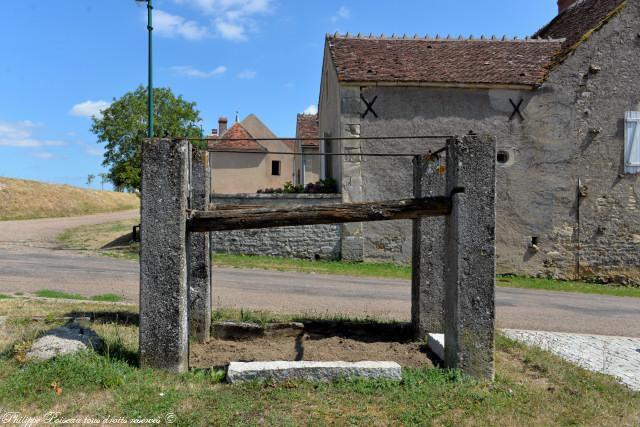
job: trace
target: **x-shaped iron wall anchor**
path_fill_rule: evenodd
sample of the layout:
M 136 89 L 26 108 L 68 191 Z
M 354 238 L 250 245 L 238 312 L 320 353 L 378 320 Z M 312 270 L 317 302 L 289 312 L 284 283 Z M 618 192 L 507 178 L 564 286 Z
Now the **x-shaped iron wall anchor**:
M 520 110 L 521 105 L 522 105 L 524 100 L 520 98 L 520 101 L 516 104 L 510 97 L 509 101 L 512 106 L 514 110 L 509 119 L 509 121 L 513 120 L 516 115 L 518 115 L 523 122 L 525 120 Z
M 376 118 L 378 118 L 378 116 L 376 112 L 372 108 L 378 97 L 379 96 L 375 96 L 371 102 L 369 102 L 365 99 L 363 95 L 361 94 L 360 96 L 361 100 L 365 103 L 366 107 L 367 107 L 365 111 L 360 117 L 365 118 L 370 111 Z

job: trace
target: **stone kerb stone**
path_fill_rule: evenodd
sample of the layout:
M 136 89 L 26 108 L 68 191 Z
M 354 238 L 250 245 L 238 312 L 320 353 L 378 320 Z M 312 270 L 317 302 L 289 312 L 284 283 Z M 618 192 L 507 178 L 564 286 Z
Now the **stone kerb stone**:
M 349 362 L 281 361 L 273 361 L 271 362 L 230 362 L 227 373 L 227 381 L 231 383 L 259 380 L 263 381 L 270 380 L 276 381 L 295 380 L 302 380 L 314 382 L 328 382 L 343 378 L 381 378 L 401 380 L 401 366 L 395 362 L 379 362 L 375 361 Z

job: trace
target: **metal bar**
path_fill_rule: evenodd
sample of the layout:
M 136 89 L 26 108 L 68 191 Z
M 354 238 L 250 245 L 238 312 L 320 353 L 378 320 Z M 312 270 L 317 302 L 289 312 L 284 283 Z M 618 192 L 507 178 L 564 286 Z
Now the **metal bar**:
M 359 137 L 358 136 L 344 137 L 303 137 L 299 138 L 295 137 L 254 138 L 219 138 L 217 137 L 208 139 L 204 138 L 172 137 L 172 139 L 178 140 L 195 141 L 245 141 L 249 139 L 257 141 L 310 141 L 333 140 L 404 140 L 427 139 L 449 139 L 454 136 L 422 135 L 424 136 L 387 136 L 367 137 L 363 136 Z
M 375 202 L 355 203 L 343 203 L 313 206 L 298 206 L 279 208 L 241 209 L 206 211 L 190 211 L 187 227 L 190 232 L 200 232 L 251 229 L 321 224 L 384 221 L 404 219 L 414 219 L 425 216 L 433 216 L 448 215 L 451 211 L 451 197 L 440 197 L 420 198 Z
M 246 154 L 265 154 L 288 155 L 320 156 L 351 156 L 374 157 L 414 157 L 418 155 L 435 155 L 447 149 L 441 149 L 433 153 L 420 154 L 416 153 L 338 153 L 330 153 L 288 152 L 262 151 L 232 150 L 225 150 L 207 149 L 208 152 L 213 153 L 223 153 Z

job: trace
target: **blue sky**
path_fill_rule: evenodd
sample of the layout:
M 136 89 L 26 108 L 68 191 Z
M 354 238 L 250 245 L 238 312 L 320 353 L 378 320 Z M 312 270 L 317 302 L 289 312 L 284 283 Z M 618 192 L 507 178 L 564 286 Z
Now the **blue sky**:
M 155 85 L 168 87 L 188 100 L 197 102 L 206 132 L 217 126 L 217 117 L 224 114 L 232 120 L 237 110 L 241 117 L 254 112 L 279 136 L 293 136 L 295 132 L 295 115 L 317 104 L 325 33 L 333 32 L 402 34 L 503 35 L 524 37 L 533 33 L 557 13 L 556 0 L 420 0 L 404 1 L 360 0 L 155 0 Z M 102 148 L 90 132 L 90 116 L 116 98 L 146 82 L 147 58 L 146 8 L 136 6 L 134 0 L 21 0 L 1 2 L 0 16 L 0 175 L 85 186 L 87 175 L 102 173 Z

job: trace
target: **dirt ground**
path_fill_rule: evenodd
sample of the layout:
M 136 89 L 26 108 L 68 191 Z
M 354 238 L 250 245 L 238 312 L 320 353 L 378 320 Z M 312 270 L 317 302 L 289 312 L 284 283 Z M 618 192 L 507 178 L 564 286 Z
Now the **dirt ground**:
M 281 337 L 259 338 L 246 341 L 238 341 L 213 339 L 204 344 L 191 343 L 190 352 L 190 363 L 192 367 L 205 368 L 225 365 L 232 361 L 296 361 L 300 360 L 311 361 L 344 361 L 348 362 L 369 361 L 394 361 L 404 367 L 415 367 L 434 366 L 425 351 L 423 343 L 405 343 L 390 341 L 380 341 L 368 342 L 356 339 L 336 336 L 311 336 L 306 333 L 297 337 Z

